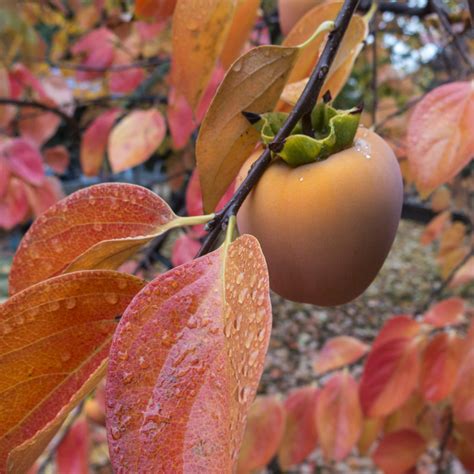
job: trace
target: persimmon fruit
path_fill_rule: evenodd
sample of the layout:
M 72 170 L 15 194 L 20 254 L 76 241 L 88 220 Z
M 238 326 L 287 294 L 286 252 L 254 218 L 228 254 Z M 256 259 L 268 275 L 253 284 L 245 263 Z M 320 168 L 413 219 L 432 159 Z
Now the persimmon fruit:
M 353 145 L 320 161 L 293 167 L 280 159 L 274 160 L 246 199 L 237 215 L 239 232 L 252 234 L 259 240 L 268 264 L 271 289 L 287 299 L 324 306 L 334 306 L 349 302 L 365 291 L 379 271 L 392 245 L 400 218 L 403 199 L 403 188 L 400 170 L 396 157 L 386 142 L 374 132 L 360 126 L 357 131 Z M 253 155 L 242 168 L 239 179 L 245 177 L 251 164 L 259 155 Z

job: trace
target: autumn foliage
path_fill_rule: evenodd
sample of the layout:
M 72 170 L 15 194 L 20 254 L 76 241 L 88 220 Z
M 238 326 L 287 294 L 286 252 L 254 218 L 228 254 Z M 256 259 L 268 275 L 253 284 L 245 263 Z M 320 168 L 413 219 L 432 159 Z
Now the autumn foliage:
M 430 2 L 426 14 L 404 4 L 359 5 L 354 0 L 317 2 L 281 0 L 268 7 L 255 0 L 42 1 L 0 4 L 0 229 L 21 235 L 9 273 L 9 298 L 0 304 L 0 473 L 43 472 L 41 462 L 54 460 L 59 473 L 87 472 L 93 437 L 90 423 L 105 424 L 113 472 L 255 472 L 269 466 L 291 473 L 304 461 L 314 468 L 364 457 L 386 474 L 414 472 L 426 457 L 441 470 L 450 455 L 469 472 L 474 470 L 474 331 L 472 302 L 468 299 L 474 276 L 472 221 L 463 206 L 472 189 L 474 94 L 472 44 L 463 44 L 469 18 Z M 435 248 L 439 282 L 425 304 L 386 318 L 375 339 L 341 334 L 322 343 L 312 361 L 312 382 L 284 394 L 265 394 L 258 390 L 273 329 L 270 288 L 297 301 L 331 305 L 351 300 L 367 287 L 380 269 L 395 235 L 403 201 L 421 208 L 426 223 L 418 243 Z M 379 45 L 391 16 L 400 8 L 408 17 L 417 16 L 416 37 L 434 50 L 431 82 L 416 80 L 413 65 L 396 65 L 396 48 L 389 54 Z M 171 229 L 181 229 L 169 252 L 169 270 L 149 275 L 133 258 L 159 244 Z M 459 76 L 454 77 L 438 67 L 447 43 L 459 62 Z M 309 156 L 314 146 L 321 152 L 310 164 L 286 159 L 293 153 Z M 338 141 L 348 130 L 341 116 L 355 124 L 349 143 L 338 149 Z M 179 205 L 171 206 L 159 194 L 169 197 L 183 190 Z M 311 113 L 324 109 L 321 128 L 316 127 Z M 369 103 L 364 112 L 356 100 L 365 98 Z M 285 294 L 280 278 L 293 287 Z

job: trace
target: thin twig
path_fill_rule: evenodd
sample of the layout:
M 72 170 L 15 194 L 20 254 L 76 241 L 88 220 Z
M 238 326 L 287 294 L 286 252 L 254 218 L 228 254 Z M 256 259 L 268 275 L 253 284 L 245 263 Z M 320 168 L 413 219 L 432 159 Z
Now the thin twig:
M 372 99 L 372 108 L 371 112 L 372 116 L 372 123 L 375 124 L 376 122 L 376 115 L 378 104 L 378 79 L 377 74 L 378 70 L 377 59 L 377 42 L 378 22 L 378 18 L 377 11 L 375 11 L 372 21 L 372 33 L 373 37 L 372 50 L 372 75 L 371 79 Z
M 335 21 L 335 27 L 329 34 L 326 44 L 317 64 L 314 69 L 305 88 L 293 109 L 288 116 L 285 122 L 276 135 L 272 143 L 262 154 L 251 168 L 248 174 L 227 204 L 208 225 L 209 231 L 197 256 L 201 256 L 211 251 L 221 232 L 225 227 L 230 216 L 235 215 L 245 199 L 271 162 L 271 155 L 269 147 L 281 145 L 291 132 L 300 119 L 306 114 L 310 113 L 315 105 L 323 84 L 349 24 L 350 20 L 356 9 L 359 0 L 345 0 L 343 5 Z
M 436 474 L 443 474 L 445 471 L 445 455 L 448 443 L 452 433 L 454 426 L 452 413 L 449 413 L 449 416 L 445 430 L 442 437 L 440 441 L 439 450 L 439 455 L 437 461 L 437 467 Z

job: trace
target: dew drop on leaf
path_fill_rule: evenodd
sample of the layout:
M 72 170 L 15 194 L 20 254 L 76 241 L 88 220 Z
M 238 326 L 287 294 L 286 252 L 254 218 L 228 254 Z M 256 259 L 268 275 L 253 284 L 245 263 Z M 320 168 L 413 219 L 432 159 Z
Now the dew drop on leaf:
M 105 300 L 110 304 L 115 304 L 118 302 L 118 298 L 117 294 L 113 293 L 109 293 L 105 295 Z

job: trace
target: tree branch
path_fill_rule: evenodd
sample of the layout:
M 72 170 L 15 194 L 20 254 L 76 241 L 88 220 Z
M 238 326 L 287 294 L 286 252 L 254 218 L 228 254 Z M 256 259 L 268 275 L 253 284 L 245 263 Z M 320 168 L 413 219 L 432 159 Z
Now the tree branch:
M 299 120 L 306 114 L 311 112 L 315 105 L 326 77 L 349 24 L 350 20 L 356 9 L 359 0 L 345 0 L 343 5 L 335 21 L 335 28 L 329 33 L 327 42 L 317 64 L 314 69 L 305 88 L 300 97 L 273 141 L 265 150 L 251 168 L 248 174 L 227 204 L 208 225 L 209 231 L 197 256 L 201 256 L 211 251 L 221 232 L 226 227 L 229 217 L 236 214 L 245 199 L 271 162 L 271 156 L 270 149 L 271 145 L 281 144 L 289 135 Z

